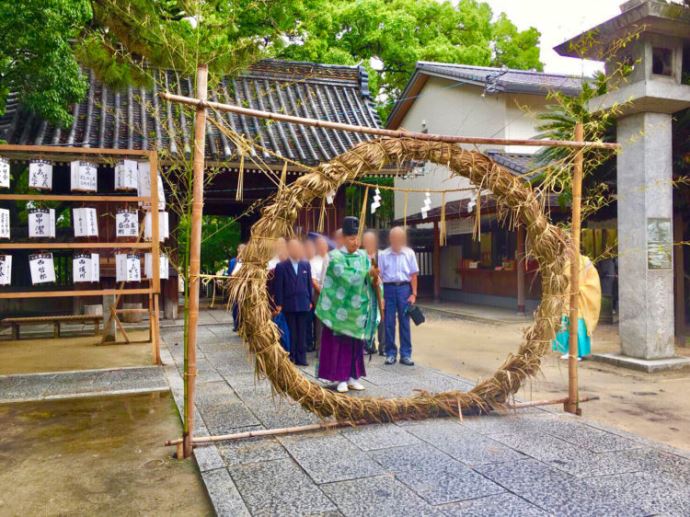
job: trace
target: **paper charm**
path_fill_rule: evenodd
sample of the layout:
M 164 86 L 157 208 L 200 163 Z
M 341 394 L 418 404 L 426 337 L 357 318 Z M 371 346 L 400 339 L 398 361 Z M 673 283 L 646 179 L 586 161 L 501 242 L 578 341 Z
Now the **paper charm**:
M 33 285 L 47 283 L 54 283 L 56 279 L 55 274 L 53 255 L 52 253 L 42 253 L 40 254 L 29 255 L 29 263 L 31 279 Z
M 167 256 L 163 254 L 160 254 L 159 259 L 159 279 L 169 279 L 169 261 Z M 150 253 L 146 253 L 144 262 L 145 276 L 148 280 L 153 278 L 153 255 Z
M 147 162 L 139 162 L 138 167 L 138 174 L 137 193 L 138 197 L 151 197 L 151 179 L 150 164 Z M 166 205 L 162 178 L 159 173 L 157 182 L 158 190 L 158 194 L 159 210 L 164 210 Z M 139 205 L 146 207 L 150 204 L 146 202 L 139 202 Z
M 8 209 L 0 209 L 0 239 L 10 239 L 10 213 Z
M 337 192 L 333 191 L 326 195 L 326 200 L 329 205 L 332 205 L 334 201 L 335 195 L 336 197 L 336 193 Z
M 55 210 L 51 208 L 50 209 L 38 208 L 29 209 L 28 215 L 29 237 L 32 238 L 55 238 Z
M 98 220 L 96 208 L 81 207 L 83 208 L 73 208 L 73 217 L 74 237 L 98 237 Z
M 0 188 L 10 188 L 10 163 L 8 159 L 0 157 Z
M 428 215 L 428 213 L 431 209 L 431 200 L 430 193 L 427 191 L 425 195 L 424 203 L 421 209 L 422 219 L 426 219 Z
M 97 167 L 94 163 L 83 161 L 71 161 L 71 191 L 93 192 L 97 192 Z
M 159 241 L 164 242 L 169 236 L 169 219 L 168 212 L 163 211 L 158 213 L 159 215 Z M 144 219 L 144 238 L 147 242 L 152 240 L 152 217 L 151 212 L 146 212 Z
M 139 231 L 139 227 L 138 212 L 134 210 L 119 210 L 116 214 L 116 237 L 138 237 Z
M 381 198 L 382 200 L 380 189 L 377 187 L 375 191 L 371 205 L 371 214 L 374 214 L 376 211 L 381 205 Z
M 51 163 L 43 161 L 34 161 L 29 164 L 29 187 L 41 190 L 51 190 L 52 188 L 53 167 Z
M 141 266 L 139 256 L 135 254 L 116 254 L 116 282 L 139 282 L 141 279 Z
M 4 286 L 11 285 L 12 255 L 0 255 L 0 286 Z
M 100 273 L 99 254 L 87 253 L 79 253 L 74 255 L 73 260 L 73 283 L 88 283 L 99 282 L 100 278 Z
M 134 160 L 124 160 L 115 165 L 115 182 L 114 180 L 115 190 L 122 191 L 128 191 L 137 190 L 138 186 L 139 168 L 138 162 Z
M 467 211 L 468 213 L 472 213 L 476 205 L 477 199 L 477 192 L 473 192 L 470 196 L 467 207 Z

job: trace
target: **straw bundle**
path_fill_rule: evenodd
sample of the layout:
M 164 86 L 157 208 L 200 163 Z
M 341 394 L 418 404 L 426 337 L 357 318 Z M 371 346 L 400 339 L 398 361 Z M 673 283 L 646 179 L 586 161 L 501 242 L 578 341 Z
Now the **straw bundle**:
M 240 304 L 241 317 L 240 334 L 255 356 L 256 375 L 268 377 L 277 393 L 290 396 L 308 410 L 320 416 L 353 423 L 363 420 L 370 422 L 480 413 L 503 406 L 518 389 L 525 379 L 539 372 L 541 358 L 548 349 L 560 320 L 568 283 L 563 271 L 564 257 L 567 252 L 568 238 L 560 229 L 549 223 L 538 199 L 530 186 L 479 152 L 466 150 L 452 144 L 403 138 L 378 140 L 362 143 L 329 162 L 319 166 L 315 172 L 302 176 L 288 187 L 279 191 L 274 202 L 263 211 L 262 218 L 253 226 L 251 239 L 244 253 L 243 266 L 231 287 L 231 294 Z M 531 254 L 538 260 L 541 272 L 543 297 L 532 325 L 525 331 L 523 341 L 516 354 L 510 354 L 493 376 L 479 383 L 469 392 L 451 391 L 432 394 L 425 391 L 404 399 L 356 398 L 334 392 L 308 380 L 289 360 L 288 355 L 279 344 L 279 333 L 271 318 L 266 287 L 266 264 L 272 255 L 275 238 L 290 234 L 300 209 L 317 198 L 326 196 L 347 182 L 370 171 L 377 171 L 389 163 L 398 163 L 410 160 L 426 160 L 448 166 L 454 174 L 469 178 L 473 183 L 493 192 L 509 225 L 524 224 L 531 243 Z

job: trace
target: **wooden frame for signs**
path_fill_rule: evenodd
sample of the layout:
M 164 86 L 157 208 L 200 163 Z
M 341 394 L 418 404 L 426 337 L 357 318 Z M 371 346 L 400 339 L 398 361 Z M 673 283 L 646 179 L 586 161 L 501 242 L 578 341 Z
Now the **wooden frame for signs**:
M 0 299 L 76 297 L 115 295 L 119 301 L 121 296 L 147 294 L 149 299 L 150 325 L 153 359 L 154 364 L 160 364 L 158 298 L 160 291 L 160 263 L 158 177 L 158 156 L 156 151 L 94 148 L 20 145 L 1 144 L 0 149 L 0 156 L 9 160 L 51 159 L 55 161 L 84 160 L 98 164 L 111 162 L 113 159 L 136 158 L 148 160 L 151 177 L 151 189 L 150 196 L 141 197 L 124 193 L 120 195 L 83 195 L 76 193 L 72 195 L 58 195 L 38 193 L 24 194 L 0 193 L 0 201 L 60 201 L 80 203 L 139 202 L 149 206 L 151 213 L 151 232 L 153 238 L 151 242 L 58 242 L 48 243 L 26 242 L 0 242 L 0 250 L 21 249 L 47 250 L 54 249 L 114 249 L 125 248 L 149 251 L 152 255 L 153 267 L 153 276 L 148 282 L 148 287 L 104 289 L 6 292 L 0 292 Z M 129 309 L 115 309 L 116 312 L 124 312 Z

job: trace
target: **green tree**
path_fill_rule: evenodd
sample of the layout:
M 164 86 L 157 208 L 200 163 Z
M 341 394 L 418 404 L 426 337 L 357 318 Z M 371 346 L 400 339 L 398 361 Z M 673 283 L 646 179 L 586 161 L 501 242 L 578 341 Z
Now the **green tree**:
M 71 115 L 67 105 L 81 100 L 86 91 L 87 85 L 76 61 L 71 41 L 80 35 L 86 25 L 92 17 L 92 11 L 88 0 L 23 0 L 16 2 L 5 0 L 0 3 L 0 114 L 4 113 L 8 94 L 13 91 L 18 93 L 20 102 L 43 118 L 62 125 L 71 123 Z
M 461 0 L 455 4 L 449 1 L 424 0 L 329 0 L 324 8 L 315 12 L 300 25 L 300 35 L 280 54 L 288 58 L 328 63 L 349 64 L 363 63 L 369 69 L 372 90 L 382 104 L 381 113 L 385 116 L 405 85 L 414 70 L 416 62 L 422 60 L 493 66 L 505 65 L 523 69 L 542 69 L 538 48 L 540 33 L 533 28 L 520 32 L 504 14 L 500 15 L 494 22 L 492 11 L 488 4 L 475 0 Z M 375 71 L 370 63 L 371 58 L 380 65 Z

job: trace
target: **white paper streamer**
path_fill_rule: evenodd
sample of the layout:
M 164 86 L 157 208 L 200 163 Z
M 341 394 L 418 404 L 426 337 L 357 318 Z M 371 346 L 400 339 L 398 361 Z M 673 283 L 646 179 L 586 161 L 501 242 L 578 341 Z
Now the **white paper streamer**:
M 428 215 L 428 213 L 431 209 L 431 200 L 430 193 L 427 191 L 425 195 L 424 203 L 421 209 L 422 219 L 426 219 Z
M 382 197 L 381 196 L 380 189 L 377 187 L 375 191 L 371 205 L 371 214 L 374 214 L 376 211 L 381 205 L 381 201 Z
M 34 161 L 29 164 L 29 187 L 41 190 L 52 190 L 53 168 L 52 164 L 44 161 Z
M 86 283 L 99 282 L 100 278 L 100 273 L 99 254 L 87 253 L 74 254 L 73 261 L 73 279 L 74 283 Z
M 34 208 L 29 210 L 28 216 L 29 236 L 31 238 L 55 238 L 55 209 Z
M 97 192 L 97 167 L 94 163 L 83 161 L 71 161 L 71 191 L 90 192 Z
M 55 273 L 53 255 L 52 253 L 43 253 L 41 254 L 29 255 L 29 261 L 31 280 L 33 285 L 48 283 L 54 283 L 56 278 Z

